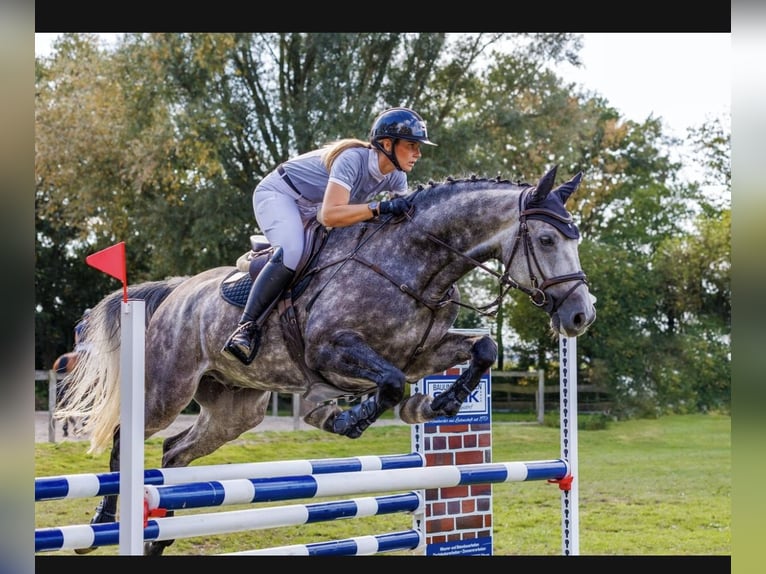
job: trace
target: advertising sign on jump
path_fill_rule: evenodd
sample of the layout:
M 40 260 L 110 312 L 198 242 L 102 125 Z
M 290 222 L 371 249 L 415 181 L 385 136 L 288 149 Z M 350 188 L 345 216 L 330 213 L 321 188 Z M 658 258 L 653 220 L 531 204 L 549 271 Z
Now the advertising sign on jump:
M 479 383 L 464 402 L 456 417 L 442 417 L 429 421 L 424 424 L 442 424 L 446 422 L 479 423 L 489 423 L 491 414 L 491 385 L 491 375 L 489 371 L 482 376 Z M 441 373 L 428 376 L 422 379 L 425 394 L 436 397 L 442 392 L 448 389 L 458 378 L 460 374 L 451 374 Z

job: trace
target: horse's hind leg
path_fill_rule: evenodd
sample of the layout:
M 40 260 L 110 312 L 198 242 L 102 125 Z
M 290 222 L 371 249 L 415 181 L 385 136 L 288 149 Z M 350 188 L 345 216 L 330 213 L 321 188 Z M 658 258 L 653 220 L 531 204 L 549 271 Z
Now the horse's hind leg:
M 117 495 L 105 495 L 96 508 L 95 513 L 90 522 L 91 525 L 116 522 L 118 497 Z M 110 454 L 109 469 L 113 472 L 119 471 L 120 453 L 120 432 L 118 427 L 113 434 L 113 445 Z M 75 549 L 75 553 L 80 554 L 85 554 L 93 551 L 97 547 L 88 547 L 90 548 Z
M 255 427 L 263 421 L 268 408 L 271 392 L 256 389 L 227 387 L 211 380 L 203 380 L 200 384 L 194 398 L 200 406 L 200 412 L 195 421 L 191 426 L 175 436 L 166 439 L 163 444 L 162 467 L 183 467 L 195 460 L 213 452 L 223 445 L 235 439 L 245 432 Z
M 400 416 L 402 420 L 410 424 L 422 422 L 443 416 L 451 417 L 456 415 L 467 398 L 477 387 L 483 375 L 494 363 L 497 357 L 497 344 L 488 336 L 482 336 L 475 341 L 471 347 L 471 358 L 469 365 L 452 385 L 433 399 L 423 394 L 416 394 L 404 400 L 400 407 Z
M 271 392 L 253 389 L 226 387 L 211 379 L 203 379 L 198 388 L 194 398 L 200 406 L 200 412 L 193 424 L 179 433 L 166 439 L 163 443 L 162 467 L 184 467 L 195 460 L 209 454 L 262 422 L 268 408 Z M 144 556 L 161 555 L 174 539 L 144 542 Z M 172 516 L 172 511 L 168 511 L 167 516 Z

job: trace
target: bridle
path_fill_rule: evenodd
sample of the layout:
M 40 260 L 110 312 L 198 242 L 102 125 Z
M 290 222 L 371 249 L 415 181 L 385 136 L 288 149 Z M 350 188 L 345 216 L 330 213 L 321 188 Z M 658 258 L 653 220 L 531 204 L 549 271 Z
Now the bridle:
M 474 310 L 485 316 L 494 316 L 508 292 L 512 289 L 516 289 L 528 295 L 532 303 L 550 314 L 554 313 L 580 285 L 588 285 L 585 273 L 581 270 L 571 273 L 545 279 L 537 257 L 527 223 L 527 219 L 536 219 L 553 218 L 567 224 L 573 222 L 570 214 L 567 219 L 554 211 L 529 205 L 533 186 L 522 191 L 519 196 L 519 225 L 511 252 L 503 266 L 504 270 L 500 273 L 456 248 L 426 230 L 425 234 L 429 239 L 470 262 L 475 268 L 479 268 L 496 277 L 501 287 L 501 293 L 489 304 L 479 307 L 462 303 L 450 298 L 449 302 Z M 523 252 L 530 278 L 531 288 L 522 285 L 512 278 L 509 271 L 514 258 L 519 252 Z M 575 283 L 563 296 L 556 298 L 547 290 L 552 286 L 568 282 Z M 535 273 L 535 269 L 539 272 L 540 277 Z

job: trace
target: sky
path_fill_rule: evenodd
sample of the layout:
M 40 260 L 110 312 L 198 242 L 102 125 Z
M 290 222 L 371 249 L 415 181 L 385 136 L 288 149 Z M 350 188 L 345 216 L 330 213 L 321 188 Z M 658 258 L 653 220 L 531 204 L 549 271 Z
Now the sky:
M 650 116 L 662 119 L 667 134 L 677 136 L 684 136 L 688 127 L 697 127 L 712 119 L 723 119 L 730 127 L 732 68 L 731 33 L 694 33 L 584 33 L 580 57 L 583 64 L 579 69 L 567 64 L 556 67 L 556 71 L 565 81 L 572 82 L 605 98 L 610 106 L 618 110 L 623 118 L 641 123 Z M 55 34 L 35 34 L 35 49 L 38 56 L 48 53 Z
M 575 83 L 602 96 L 626 119 L 641 123 L 650 116 L 662 119 L 665 134 L 684 137 L 688 128 L 697 127 L 713 119 L 721 119 L 731 133 L 732 64 L 731 33 L 585 33 L 583 37 L 583 47 L 579 54 L 583 66 L 576 68 L 568 64 L 557 67 L 556 71 L 564 80 Z M 701 176 L 696 166 L 686 164 L 680 174 L 682 179 L 699 180 Z M 671 150 L 671 157 L 677 161 L 689 149 L 683 146 L 676 150 Z M 711 191 L 716 194 L 722 190 L 712 187 Z
M 697 126 L 714 117 L 730 115 L 732 72 L 731 33 L 588 33 L 583 35 L 584 46 L 579 55 L 584 65 L 579 69 L 569 65 L 560 66 L 556 70 L 564 79 L 575 82 L 605 97 L 625 118 L 640 122 L 651 116 L 663 118 L 663 124 L 676 135 L 683 134 L 687 127 Z

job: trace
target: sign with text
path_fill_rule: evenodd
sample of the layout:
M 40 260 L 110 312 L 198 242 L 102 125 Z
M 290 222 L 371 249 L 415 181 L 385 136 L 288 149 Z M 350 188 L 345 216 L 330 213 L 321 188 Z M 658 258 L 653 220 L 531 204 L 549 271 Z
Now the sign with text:
M 442 417 L 431 420 L 425 424 L 442 424 L 446 422 L 473 423 L 489 423 L 491 412 L 490 373 L 488 372 L 482 376 L 478 385 L 469 395 L 463 403 L 457 415 L 453 417 Z M 423 392 L 435 398 L 441 393 L 447 390 L 461 375 L 435 374 L 423 378 Z
M 428 545 L 426 552 L 426 556 L 450 556 L 459 555 L 488 556 L 492 556 L 492 537 L 479 537 L 461 541 L 459 540 L 440 543 L 433 543 Z

